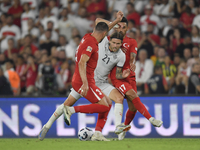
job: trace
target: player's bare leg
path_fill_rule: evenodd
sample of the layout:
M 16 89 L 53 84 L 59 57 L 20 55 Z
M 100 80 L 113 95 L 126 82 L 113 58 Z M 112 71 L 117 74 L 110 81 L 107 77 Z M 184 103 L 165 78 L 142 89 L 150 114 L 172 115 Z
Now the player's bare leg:
M 137 110 L 133 104 L 132 101 L 131 101 L 127 99 L 127 103 L 129 108 L 128 109 L 126 113 L 125 122 L 122 124 L 126 125 L 130 125 L 130 122 L 134 119 L 135 115 L 137 112 Z M 126 132 L 123 132 L 119 134 L 118 137 L 119 140 L 123 140 L 125 138 Z
M 95 131 L 91 139 L 93 141 L 111 141 L 107 139 L 102 135 L 102 130 L 107 120 L 107 118 L 109 111 L 108 112 L 103 113 L 99 113 L 98 116 L 97 122 L 96 124 Z M 106 101 L 109 106 L 109 110 L 111 110 L 110 109 L 112 105 L 112 102 L 104 93 Z
M 150 115 L 148 111 L 144 105 L 140 100 L 140 99 L 137 94 L 132 88 L 131 90 L 130 90 L 126 92 L 126 96 L 128 99 L 128 100 L 132 101 L 133 104 L 138 111 L 146 118 L 150 121 L 152 125 L 156 127 L 160 127 L 163 123 L 161 120 L 157 120 L 153 117 Z
M 118 93 L 120 92 L 116 89 L 113 89 L 110 94 L 109 97 L 109 98 L 115 102 L 114 112 L 115 116 L 115 127 L 116 125 L 115 133 L 118 134 L 119 134 L 124 131 L 128 131 L 131 127 L 130 125 L 125 126 L 124 124 L 121 124 L 122 120 L 123 110 L 123 102 L 124 98 L 121 93 Z
M 71 95 L 68 96 L 68 97 L 63 104 L 62 104 L 57 108 L 48 121 L 43 127 L 38 136 L 39 140 L 43 140 L 45 137 L 48 131 L 51 127 L 54 122 L 64 113 L 64 105 L 70 106 L 74 105 L 74 103 L 78 100 Z

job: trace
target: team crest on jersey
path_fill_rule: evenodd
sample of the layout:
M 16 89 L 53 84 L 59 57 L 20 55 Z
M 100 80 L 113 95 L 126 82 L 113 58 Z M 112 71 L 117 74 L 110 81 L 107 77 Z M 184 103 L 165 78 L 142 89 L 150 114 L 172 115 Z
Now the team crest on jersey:
M 90 46 L 88 46 L 86 50 L 87 51 L 91 52 L 92 51 L 92 47 Z
M 117 55 L 113 55 L 113 58 L 116 59 L 117 59 Z

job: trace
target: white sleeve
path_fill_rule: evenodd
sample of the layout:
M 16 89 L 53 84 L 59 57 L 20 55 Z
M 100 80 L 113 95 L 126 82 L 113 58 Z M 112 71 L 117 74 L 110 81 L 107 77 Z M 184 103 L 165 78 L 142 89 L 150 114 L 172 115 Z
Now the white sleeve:
M 46 40 L 45 36 L 46 35 L 42 34 L 39 40 Z
M 136 82 L 138 82 L 140 69 L 141 69 L 139 65 L 139 61 L 136 61 L 136 65 L 135 63 L 136 67 L 135 74 L 136 78 Z
M 54 17 L 54 29 L 58 29 L 58 21 L 56 17 Z
M 113 0 L 107 0 L 108 6 L 109 7 L 111 7 L 113 4 Z
M 120 58 L 118 64 L 117 62 L 117 67 L 123 67 L 126 60 L 126 57 L 124 53 L 123 52 L 120 54 Z
M 144 82 L 148 82 L 146 81 L 152 76 L 153 72 L 153 67 L 154 67 L 153 63 L 150 59 L 146 61 L 147 64 L 145 70 L 148 70 L 146 71 L 148 72 L 145 71 L 145 73 Z
M 4 75 L 7 79 L 9 82 L 9 75 L 7 70 L 6 72 L 5 70 Z
M 16 27 L 16 31 L 15 29 L 16 34 L 16 38 L 17 40 L 21 39 L 21 33 L 19 27 Z
M 198 16 L 196 16 L 193 20 L 192 26 L 193 25 L 198 25 Z
M 32 0 L 31 8 L 32 7 L 36 7 L 37 5 L 37 4 L 36 0 Z

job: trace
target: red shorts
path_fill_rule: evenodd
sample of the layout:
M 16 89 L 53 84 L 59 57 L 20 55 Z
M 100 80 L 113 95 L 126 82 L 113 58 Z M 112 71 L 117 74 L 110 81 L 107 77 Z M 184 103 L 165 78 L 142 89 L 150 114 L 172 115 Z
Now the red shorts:
M 129 77 L 129 78 L 118 80 L 112 80 L 112 83 L 114 86 L 116 88 L 122 93 L 125 95 L 127 91 L 131 90 L 132 88 L 137 94 L 137 89 L 136 84 L 135 77 Z
M 89 89 L 87 95 L 84 97 L 92 103 L 96 103 L 100 101 L 104 96 L 104 95 L 101 90 L 101 89 L 96 86 L 95 84 L 91 84 L 90 86 L 89 84 Z M 72 86 L 74 90 L 80 94 L 80 92 L 78 92 L 82 85 L 82 83 L 76 83 L 72 82 Z

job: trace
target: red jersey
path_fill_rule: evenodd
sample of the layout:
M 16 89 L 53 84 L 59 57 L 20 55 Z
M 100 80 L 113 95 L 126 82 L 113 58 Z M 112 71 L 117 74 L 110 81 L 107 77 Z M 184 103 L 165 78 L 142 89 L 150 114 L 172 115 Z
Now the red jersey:
M 192 14 L 188 15 L 185 11 L 184 14 L 183 12 L 180 18 L 180 20 L 183 24 L 187 25 L 191 25 L 193 22 L 193 20 L 195 16 L 196 15 Z M 185 29 L 187 29 L 187 30 L 191 32 L 191 27 L 189 27 Z
M 123 42 L 121 48 L 125 48 L 127 50 L 125 54 L 126 54 L 126 59 L 125 63 L 123 67 L 123 70 L 125 70 L 129 68 L 130 70 L 130 55 L 132 52 L 136 54 L 137 54 L 137 43 L 135 39 L 130 38 L 126 36 L 125 37 L 123 40 Z M 111 80 L 115 80 L 116 78 L 116 67 L 114 67 L 110 74 L 111 78 Z M 135 74 L 136 73 L 131 71 L 131 74 L 128 76 L 132 75 L 133 77 Z
M 135 21 L 135 25 L 139 26 L 140 24 L 140 15 L 136 12 L 134 12 L 132 13 L 128 15 L 127 14 L 127 19 L 130 20 L 134 20 Z
M 23 74 L 23 73 L 26 68 L 26 64 L 24 64 L 20 66 L 16 66 L 16 71 L 20 78 L 20 84 L 21 88 L 25 87 L 26 83 L 26 75 Z
M 81 83 L 82 83 L 82 81 L 79 72 L 79 68 L 78 64 L 80 60 L 82 55 L 85 54 L 90 57 L 89 61 L 87 63 L 86 70 L 86 74 L 88 82 L 88 84 L 93 83 L 93 84 L 95 83 L 94 76 L 94 71 L 96 67 L 98 59 L 98 43 L 96 39 L 92 36 L 91 37 L 91 32 L 90 34 L 86 34 L 82 39 L 76 51 L 76 63 L 75 72 L 72 79 L 72 82 Z
M 34 87 L 37 76 L 37 65 L 35 65 L 36 69 L 35 71 L 31 68 L 33 67 L 29 67 L 27 72 L 26 79 L 27 77 L 26 82 L 26 87 L 28 87 L 32 85 L 33 85 Z
M 13 6 L 9 8 L 8 13 L 9 14 L 13 15 L 16 14 L 24 12 L 23 11 L 23 7 L 19 5 L 18 5 L 16 9 L 14 6 Z M 20 18 L 15 18 L 13 21 L 14 24 L 20 27 L 21 27 L 21 18 L 19 17 Z
M 38 49 L 34 44 L 31 44 L 30 47 L 31 47 L 32 55 L 34 55 L 35 51 L 39 50 Z M 24 47 L 23 45 L 20 49 L 20 52 L 23 51 Z

